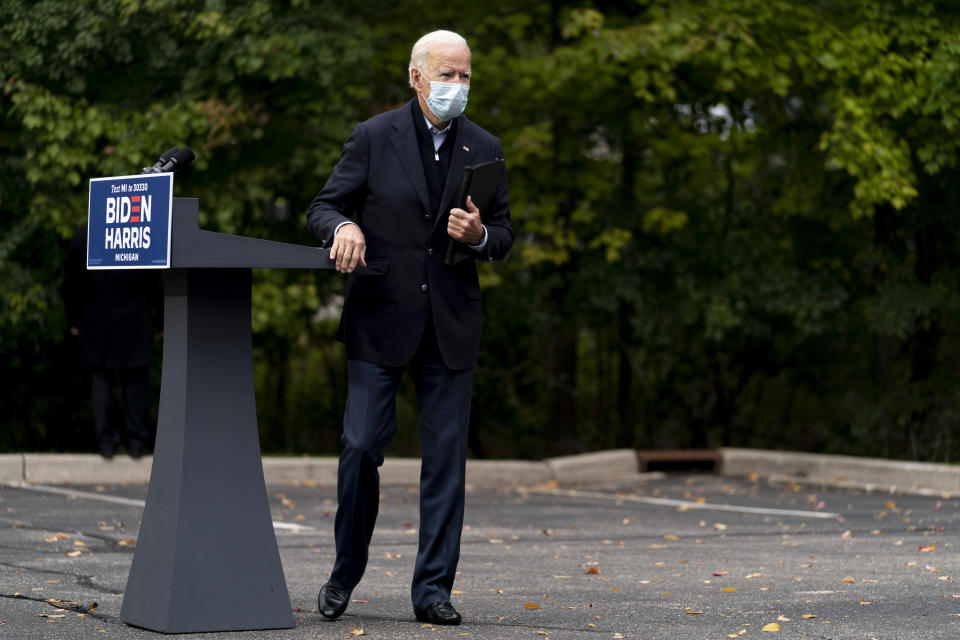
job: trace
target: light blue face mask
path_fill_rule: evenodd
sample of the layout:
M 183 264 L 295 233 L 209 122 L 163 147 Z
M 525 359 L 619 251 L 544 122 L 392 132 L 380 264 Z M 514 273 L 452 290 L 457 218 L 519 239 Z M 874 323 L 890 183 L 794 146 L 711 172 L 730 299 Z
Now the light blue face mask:
M 436 117 L 443 121 L 449 121 L 462 114 L 468 101 L 469 86 L 461 83 L 454 83 L 430 81 L 431 92 L 426 101 L 429 108 Z

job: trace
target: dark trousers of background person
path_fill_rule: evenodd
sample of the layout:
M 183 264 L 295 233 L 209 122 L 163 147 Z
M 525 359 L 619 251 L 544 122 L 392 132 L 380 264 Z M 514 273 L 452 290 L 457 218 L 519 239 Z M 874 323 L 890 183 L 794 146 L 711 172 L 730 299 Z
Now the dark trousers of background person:
M 151 436 L 149 422 L 149 367 L 122 368 L 92 367 L 91 398 L 98 445 L 101 454 L 108 457 L 112 455 L 120 444 L 125 444 L 128 452 L 132 457 L 138 457 L 149 451 Z M 114 384 L 118 377 L 122 391 L 122 407 L 118 407 L 113 390 Z
M 422 611 L 432 603 L 449 601 L 458 562 L 464 510 L 465 466 L 473 369 L 456 370 L 448 369 L 441 358 L 432 324 L 428 325 L 412 363 L 404 367 L 389 367 L 357 360 L 348 360 L 348 389 L 338 475 L 338 508 L 335 522 L 336 560 L 330 579 L 332 585 L 351 592 L 363 575 L 368 560 L 368 549 L 377 517 L 380 493 L 378 468 L 383 462 L 383 450 L 392 439 L 397 429 L 395 395 L 405 369 L 411 372 L 418 401 L 421 454 L 419 546 L 411 592 L 414 610 Z

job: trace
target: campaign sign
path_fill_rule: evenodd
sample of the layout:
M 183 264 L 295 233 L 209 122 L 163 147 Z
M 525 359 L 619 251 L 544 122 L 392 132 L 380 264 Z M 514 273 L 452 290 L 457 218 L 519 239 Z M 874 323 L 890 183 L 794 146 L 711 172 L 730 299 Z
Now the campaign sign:
M 94 178 L 90 180 L 88 212 L 87 269 L 169 268 L 173 181 L 173 173 Z

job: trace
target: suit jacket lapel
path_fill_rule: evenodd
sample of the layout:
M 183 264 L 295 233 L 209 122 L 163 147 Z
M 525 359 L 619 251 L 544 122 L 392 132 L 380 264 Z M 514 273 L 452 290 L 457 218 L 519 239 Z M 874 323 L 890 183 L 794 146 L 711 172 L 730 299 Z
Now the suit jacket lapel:
M 444 185 L 444 190 L 440 201 L 441 207 L 435 218 L 434 229 L 441 220 L 446 220 L 449 210 L 455 206 L 460 206 L 462 203 L 452 201 L 459 195 L 461 181 L 463 177 L 465 165 L 469 164 L 474 154 L 473 149 L 473 138 L 469 134 L 465 116 L 458 124 L 455 137 L 452 141 L 453 145 L 450 164 Z
M 430 210 L 429 194 L 423 170 L 416 133 L 413 123 L 412 104 L 408 103 L 407 108 L 398 110 L 393 125 L 394 131 L 391 137 L 391 142 L 398 157 L 403 170 L 415 189 L 418 196 L 423 204 L 425 212 Z

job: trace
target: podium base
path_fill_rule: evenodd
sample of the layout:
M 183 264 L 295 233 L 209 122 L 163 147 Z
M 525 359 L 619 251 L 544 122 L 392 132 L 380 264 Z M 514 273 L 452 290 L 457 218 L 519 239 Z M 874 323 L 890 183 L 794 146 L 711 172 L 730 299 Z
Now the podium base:
M 155 631 L 175 633 L 291 628 L 294 623 L 265 488 L 256 419 L 251 338 L 251 269 L 196 268 L 171 270 L 165 273 L 165 315 L 163 362 L 158 432 L 146 505 L 120 615 L 122 622 Z

